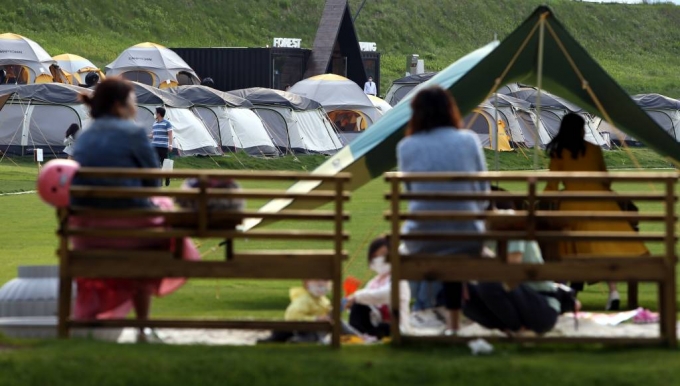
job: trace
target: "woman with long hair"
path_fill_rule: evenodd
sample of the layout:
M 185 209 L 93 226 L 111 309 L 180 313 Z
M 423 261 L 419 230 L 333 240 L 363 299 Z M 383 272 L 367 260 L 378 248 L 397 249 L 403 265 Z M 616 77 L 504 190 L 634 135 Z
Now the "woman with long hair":
M 144 130 L 132 121 L 136 113 L 135 94 L 131 83 L 122 79 L 111 77 L 98 84 L 92 95 L 82 95 L 83 101 L 89 108 L 94 123 L 80 135 L 74 149 L 73 158 L 83 167 L 154 168 L 158 166 L 157 156 L 150 143 Z M 184 283 L 184 279 L 95 279 L 77 278 L 77 295 L 73 315 L 79 319 L 112 318 L 124 318 L 133 308 L 138 320 L 147 320 L 150 312 L 152 295 L 165 295 L 177 289 Z M 73 237 L 73 249 L 119 249 L 123 255 L 125 249 L 147 248 L 168 249 L 172 248 L 170 240 L 136 240 L 120 238 L 93 238 Z M 173 204 L 169 199 L 143 199 L 71 198 L 71 205 L 95 208 L 120 209 L 152 207 L 171 208 Z M 128 218 L 105 219 L 81 217 L 75 217 L 70 220 L 78 227 L 126 228 L 162 226 L 162 219 L 157 217 L 132 219 Z M 89 179 L 76 176 L 71 184 L 78 186 L 147 187 L 158 186 L 157 180 L 106 178 Z M 185 239 L 182 244 L 185 259 L 199 259 L 199 253 L 189 239 Z M 141 329 L 137 339 L 142 342 L 155 337 L 153 331 Z
M 569 113 L 563 117 L 558 133 L 547 146 L 546 151 L 550 158 L 550 171 L 569 172 L 606 172 L 607 170 L 601 148 L 588 142 L 584 139 L 585 131 L 585 121 L 580 115 Z M 560 243 L 560 252 L 564 255 L 579 255 L 579 257 L 596 256 L 641 256 L 649 253 L 643 242 L 631 241 L 579 241 L 581 242 Z M 574 231 L 599 231 L 634 232 L 630 223 L 625 221 L 587 221 L 572 221 L 569 228 Z M 561 183 L 566 191 L 611 191 L 609 183 L 572 180 L 559 181 L 553 180 L 547 184 L 546 191 L 558 191 Z M 602 202 L 572 201 L 562 201 L 558 208 L 562 211 L 580 211 L 584 212 L 601 211 L 621 211 L 619 205 L 613 201 Z M 606 307 L 607 311 L 619 309 L 620 298 L 615 283 L 611 282 L 609 286 L 609 296 Z
M 397 148 L 398 170 L 405 172 L 481 172 L 487 170 L 482 147 L 477 135 L 468 130 L 461 129 L 462 120 L 455 101 L 449 93 L 440 87 L 430 87 L 420 91 L 411 102 L 413 113 L 406 132 L 406 137 L 399 142 Z M 403 254 L 429 253 L 446 255 L 451 254 L 461 254 L 480 255 L 482 248 L 482 241 L 405 241 L 402 246 Z M 485 232 L 484 221 L 475 220 L 465 221 L 419 221 L 409 220 L 404 223 L 402 232 L 443 232 L 450 231 Z M 487 201 L 425 201 L 411 200 L 408 205 L 410 212 L 427 211 L 458 211 L 477 212 L 486 210 Z M 407 184 L 406 189 L 411 192 L 486 192 L 490 189 L 487 182 L 468 182 L 420 182 Z M 444 283 L 445 306 L 449 311 L 447 317 L 447 327 L 449 331 L 454 332 L 459 329 L 459 317 L 462 304 L 462 283 Z

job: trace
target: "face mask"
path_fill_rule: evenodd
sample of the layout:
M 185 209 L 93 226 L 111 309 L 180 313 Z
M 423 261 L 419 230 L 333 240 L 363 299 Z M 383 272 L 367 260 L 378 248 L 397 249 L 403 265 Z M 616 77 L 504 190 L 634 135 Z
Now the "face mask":
M 328 285 L 324 283 L 311 283 L 307 285 L 307 291 L 312 295 L 316 297 L 320 297 L 326 295 L 329 291 Z
M 386 262 L 385 256 L 379 256 L 372 259 L 369 268 L 375 272 L 379 275 L 383 275 L 389 273 L 391 270 L 391 264 Z

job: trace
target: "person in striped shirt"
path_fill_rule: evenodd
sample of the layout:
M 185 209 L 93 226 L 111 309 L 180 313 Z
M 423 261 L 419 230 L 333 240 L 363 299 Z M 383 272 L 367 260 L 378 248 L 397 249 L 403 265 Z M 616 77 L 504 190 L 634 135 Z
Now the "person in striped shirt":
M 156 119 L 153 125 L 151 137 L 153 146 L 158 156 L 159 163 L 159 167 L 162 167 L 164 161 L 168 156 L 171 151 L 172 153 L 173 135 L 172 126 L 169 121 L 165 119 L 166 110 L 162 107 L 156 107 Z M 166 179 L 165 184 L 167 187 L 169 184 L 169 179 Z

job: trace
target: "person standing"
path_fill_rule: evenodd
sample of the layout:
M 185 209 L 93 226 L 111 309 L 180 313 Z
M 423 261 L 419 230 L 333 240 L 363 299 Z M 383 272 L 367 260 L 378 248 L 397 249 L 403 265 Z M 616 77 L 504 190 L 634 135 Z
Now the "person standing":
M 377 96 L 377 89 L 372 77 L 369 77 L 367 82 L 365 83 L 364 88 L 364 93 L 368 95 Z
M 156 107 L 155 123 L 154 121 L 151 137 L 152 139 L 152 145 L 156 151 L 159 162 L 159 167 L 162 168 L 163 162 L 169 155 L 172 151 L 173 135 L 172 126 L 169 121 L 165 119 L 166 109 L 162 107 Z M 165 185 L 169 186 L 169 178 L 166 178 Z

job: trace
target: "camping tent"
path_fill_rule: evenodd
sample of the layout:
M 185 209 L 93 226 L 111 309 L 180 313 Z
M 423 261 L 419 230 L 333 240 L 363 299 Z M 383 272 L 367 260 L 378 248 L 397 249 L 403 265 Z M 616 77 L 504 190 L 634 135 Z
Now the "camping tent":
M 155 107 L 166 107 L 166 113 L 165 118 L 173 125 L 173 132 L 174 148 L 178 150 L 180 155 L 215 155 L 221 153 L 220 148 L 205 125 L 192 110 L 193 103 L 179 96 L 145 84 L 133 82 L 137 101 L 138 110 L 135 120 L 141 126 L 148 129 L 150 135 L 155 118 Z
M 127 79 L 160 88 L 168 88 L 183 85 L 200 84 L 200 80 L 196 74 L 183 59 L 173 51 L 161 45 L 146 42 L 127 48 L 113 62 L 106 66 L 106 75 L 120 75 Z
M 52 57 L 56 61 L 70 83 L 76 85 L 82 85 L 86 83 L 85 80 L 86 76 L 90 73 L 95 73 L 101 79 L 105 78 L 102 71 L 90 61 L 80 56 L 66 53 Z
M 2 33 L 0 37 L 0 69 L 4 71 L 4 79 L 0 79 L 0 83 L 5 84 L 24 84 L 58 82 L 67 82 L 64 75 L 55 65 L 57 64 L 43 48 L 35 42 L 23 36 L 10 33 Z
M 510 136 L 510 140 L 515 146 L 532 148 L 538 139 L 539 146 L 543 147 L 549 142 L 551 138 L 540 120 L 538 130 L 536 130 L 536 115 L 529 102 L 512 97 L 512 96 L 496 93 L 480 105 L 480 107 L 495 117 L 497 116 Z
M 415 89 L 419 85 L 426 82 L 436 75 L 435 71 L 426 73 L 411 75 L 395 80 L 390 87 L 386 95 L 385 99 L 391 106 L 395 106 Z
M 169 90 L 190 101 L 194 104 L 194 110 L 203 121 L 213 136 L 221 146 L 223 150 L 242 150 L 252 155 L 259 156 L 275 156 L 280 154 L 264 125 L 256 113 L 250 109 L 254 106 L 247 100 L 206 86 L 190 85 Z
M 381 116 L 387 113 L 387 111 L 391 110 L 392 106 L 384 100 L 376 96 L 371 95 L 367 95 L 369 99 L 372 103 L 375 108 L 377 108 L 381 115 Z
M 562 98 L 544 91 L 541 96 L 541 101 L 540 120 L 550 136 L 552 138 L 557 135 L 563 117 L 568 113 L 576 113 L 582 116 L 585 121 L 585 139 L 593 144 L 604 147 L 609 147 L 610 143 L 606 141 L 598 129 L 599 120 L 592 115 L 583 110 L 581 107 Z M 538 90 L 534 88 L 522 88 L 512 93 L 513 96 L 530 102 L 535 110 L 538 101 Z
M 491 106 L 482 105 L 464 118 L 464 127 L 471 130 L 477 134 L 483 147 L 489 149 L 495 149 L 494 138 L 494 130 L 497 130 L 498 142 L 497 150 L 501 151 L 513 151 L 510 142 L 510 137 L 507 132 L 507 125 L 503 119 L 499 117 L 497 124 L 496 121 L 496 110 Z
M 633 96 L 633 99 L 636 103 L 676 140 L 680 141 L 680 101 L 675 99 L 658 94 L 641 94 Z
M 440 85 L 456 96 L 461 114 L 467 114 L 492 93 L 499 84 L 518 82 L 540 86 L 577 104 L 592 114 L 600 114 L 622 130 L 634 136 L 661 154 L 680 162 L 680 144 L 634 103 L 626 93 L 587 53 L 559 22 L 548 7 L 539 6 L 528 19 L 524 22 L 500 44 L 494 42 L 463 57 L 432 78 L 426 85 Z M 312 172 L 316 174 L 353 173 L 348 189 L 357 189 L 396 165 L 395 146 L 403 136 L 404 128 L 411 116 L 409 103 L 401 103 L 363 135 Z M 306 206 L 291 200 L 273 200 L 261 208 L 261 212 L 277 212 L 284 208 L 294 209 Z M 303 194 L 318 189 L 333 189 L 330 185 L 313 181 L 297 182 L 289 191 Z M 249 219 L 245 229 L 249 229 L 261 223 L 261 219 Z M 537 162 L 539 148 L 535 147 L 535 162 Z
M 229 93 L 248 100 L 254 105 L 254 110 L 264 122 L 273 138 L 275 145 L 283 151 L 291 151 L 295 153 L 316 153 L 329 154 L 334 153 L 343 146 L 341 141 L 337 135 L 333 126 L 322 106 L 317 102 L 299 95 L 283 91 L 263 88 L 250 88 L 231 91 Z
M 380 118 L 381 114 L 361 88 L 354 82 L 344 77 L 333 74 L 322 74 L 295 83 L 288 91 L 295 94 L 311 99 L 320 103 L 340 132 L 356 132 L 364 130 Z
M 71 124 L 75 123 L 84 128 L 88 126 L 90 118 L 85 105 L 80 102 L 78 98 L 81 93 L 90 93 L 90 90 L 70 85 L 55 83 L 43 83 L 45 84 L 11 85 L 0 86 L 0 95 L 4 95 L 8 98 L 6 103 L 0 111 L 0 150 L 5 153 L 24 155 L 30 153 L 37 148 L 42 148 L 45 155 L 54 156 L 62 155 L 64 135 L 66 130 Z

